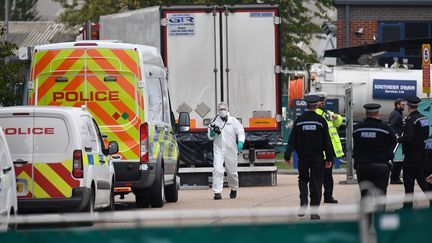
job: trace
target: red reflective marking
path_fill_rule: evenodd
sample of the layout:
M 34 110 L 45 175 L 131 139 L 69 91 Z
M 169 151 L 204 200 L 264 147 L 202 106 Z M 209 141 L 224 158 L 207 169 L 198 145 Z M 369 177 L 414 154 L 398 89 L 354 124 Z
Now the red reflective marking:
M 53 57 L 57 56 L 60 51 L 61 50 L 50 50 L 52 51 L 47 51 L 43 57 L 38 61 L 36 63 L 34 67 L 34 73 L 33 80 L 35 80 L 35 76 L 36 78 L 39 74 L 41 72 L 46 68 L 48 64 L 52 61 Z
M 105 59 L 107 58 L 101 54 L 98 50 L 94 49 L 89 49 L 88 51 L 87 49 L 87 53 L 102 69 L 106 70 L 110 70 L 111 73 L 115 74 L 119 74 L 119 73 L 115 67 L 109 62 Z M 121 61 L 123 61 L 122 59 Z
M 49 77 L 43 82 L 42 83 L 38 89 L 37 87 L 38 97 L 38 101 L 40 101 L 43 97 L 52 87 L 56 82 L 54 77 Z M 69 70 L 72 65 L 78 60 L 80 60 L 78 58 L 73 60 L 73 61 L 69 59 L 65 58 L 62 63 L 61 63 L 57 69 L 58 70 Z M 77 49 L 72 52 L 68 57 L 78 57 L 83 55 L 84 51 L 81 49 Z M 68 71 L 62 71 L 55 74 L 61 75 L 67 72 Z M 52 61 L 53 57 L 51 60 Z
M 96 103 L 94 102 L 90 102 L 89 101 L 88 106 L 95 116 L 99 117 L 105 124 L 117 124 L 117 123 L 110 115 L 106 113 L 104 109 Z M 116 135 L 121 141 L 125 143 L 125 145 L 129 148 L 136 148 L 131 150 L 134 152 L 137 156 L 139 156 L 137 141 L 124 131 L 120 130 L 121 131 L 116 131 L 116 130 L 110 127 L 110 129 L 114 131 Z
M 56 198 L 66 197 L 40 172 L 39 172 L 37 168 L 34 168 L 34 183 L 36 183 L 51 197 L 58 197 Z
M 15 166 L 15 174 L 17 179 L 25 179 L 20 175 L 23 173 L 27 175 L 30 179 L 32 176 L 32 165 L 30 164 L 25 164 L 27 165 L 19 166 Z M 22 196 L 18 196 L 18 198 L 32 198 L 31 187 L 30 183 L 26 186 L 28 186 L 28 192 L 27 194 Z
M 127 66 L 129 70 L 133 72 L 136 75 L 134 76 L 140 77 L 137 67 L 138 66 L 135 60 L 132 59 L 124 50 L 118 49 L 111 49 L 112 52 Z
M 65 91 L 74 90 L 78 89 L 79 86 L 84 83 L 84 76 L 76 76 L 62 89 Z M 78 75 L 82 75 L 84 74 L 84 70 L 81 70 L 78 74 Z
M 73 178 L 71 173 L 68 169 L 64 167 L 62 163 L 49 163 L 48 165 L 69 185 L 72 187 L 77 187 L 80 185 L 80 181 Z
M 129 121 L 133 119 L 135 116 L 131 114 L 135 114 L 127 105 L 120 101 L 115 102 L 113 101 L 111 102 L 110 102 L 120 113 L 127 112 L 129 115 L 128 121 L 129 119 Z M 102 82 L 97 77 L 91 76 L 93 77 L 88 77 L 88 80 L 91 85 L 97 90 L 108 90 L 109 88 Z

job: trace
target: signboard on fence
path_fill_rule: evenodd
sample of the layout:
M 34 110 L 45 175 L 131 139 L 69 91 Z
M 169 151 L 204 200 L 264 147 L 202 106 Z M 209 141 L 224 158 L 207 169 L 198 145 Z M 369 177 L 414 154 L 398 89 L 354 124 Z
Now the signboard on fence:
M 422 82 L 423 93 L 425 93 L 429 94 L 430 92 L 430 44 L 423 44 L 422 47 L 422 72 L 423 84 Z
M 306 111 L 307 111 L 306 104 L 307 103 L 303 100 L 305 99 L 295 99 L 294 101 L 294 105 L 293 112 L 294 110 L 294 115 L 293 119 L 295 119 Z M 337 99 L 327 99 L 326 101 L 326 105 L 324 108 L 324 110 L 329 110 L 333 112 L 338 113 L 339 107 L 339 100 Z

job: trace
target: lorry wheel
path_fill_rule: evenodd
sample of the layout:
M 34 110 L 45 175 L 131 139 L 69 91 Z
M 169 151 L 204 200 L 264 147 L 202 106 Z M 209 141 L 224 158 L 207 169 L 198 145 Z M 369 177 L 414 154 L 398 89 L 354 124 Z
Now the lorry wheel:
M 164 175 L 164 169 L 160 168 L 159 172 L 158 172 L 152 187 L 151 192 L 150 203 L 152 207 L 157 208 L 163 207 L 165 199 L 165 194 Z
M 177 182 L 177 175 L 174 175 L 174 178 L 173 183 L 174 184 L 165 186 L 165 193 L 166 201 L 169 202 L 177 202 L 178 200 L 178 194 L 179 186 Z
M 150 202 L 149 191 L 145 189 L 138 189 L 134 191 L 135 196 L 136 200 L 136 206 L 139 208 L 146 208 L 149 206 Z

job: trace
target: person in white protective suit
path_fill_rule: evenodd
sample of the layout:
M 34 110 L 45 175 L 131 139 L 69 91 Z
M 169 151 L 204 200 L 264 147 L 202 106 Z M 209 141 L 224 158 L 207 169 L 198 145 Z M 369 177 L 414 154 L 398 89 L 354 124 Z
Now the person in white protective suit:
M 238 163 L 237 158 L 238 154 L 242 151 L 245 139 L 244 129 L 240 122 L 236 118 L 229 116 L 227 103 L 218 103 L 217 110 L 218 108 L 218 114 L 214 120 L 209 124 L 208 133 L 208 138 L 213 141 L 213 152 L 214 156 L 213 167 L 213 178 L 212 189 L 214 193 L 214 200 L 218 200 L 222 199 L 221 193 L 223 188 L 224 168 L 224 161 L 227 174 L 228 185 L 231 189 L 230 198 L 236 198 L 239 185 L 237 166 Z

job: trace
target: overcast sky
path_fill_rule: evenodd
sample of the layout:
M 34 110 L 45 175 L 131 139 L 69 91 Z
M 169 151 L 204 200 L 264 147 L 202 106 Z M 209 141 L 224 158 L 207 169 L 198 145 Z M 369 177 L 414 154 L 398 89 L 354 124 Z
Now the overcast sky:
M 41 20 L 48 20 L 52 21 L 56 20 L 57 16 L 61 13 L 62 9 L 60 4 L 55 2 L 51 0 L 39 0 L 37 4 L 37 9 L 39 13 L 42 18 Z

